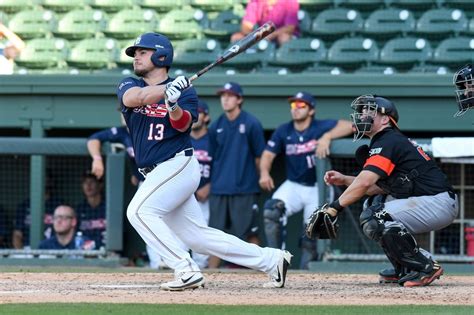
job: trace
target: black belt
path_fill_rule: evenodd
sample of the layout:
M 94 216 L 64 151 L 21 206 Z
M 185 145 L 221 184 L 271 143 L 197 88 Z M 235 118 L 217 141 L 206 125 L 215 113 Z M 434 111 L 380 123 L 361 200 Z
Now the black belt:
M 157 163 L 153 165 L 148 167 L 138 168 L 138 171 L 144 176 L 145 176 L 156 168 L 160 163 Z M 181 156 L 193 156 L 194 153 L 192 148 L 188 148 L 175 154 L 174 157 Z
M 454 200 L 456 199 L 456 194 L 452 191 L 447 191 L 449 196 Z

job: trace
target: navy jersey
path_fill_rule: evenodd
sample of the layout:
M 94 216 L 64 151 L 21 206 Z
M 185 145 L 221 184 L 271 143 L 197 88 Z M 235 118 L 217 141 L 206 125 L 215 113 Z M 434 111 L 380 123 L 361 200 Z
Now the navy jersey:
M 139 168 L 147 167 L 167 160 L 173 157 L 176 153 L 192 147 L 190 137 L 190 128 L 185 132 L 180 132 L 172 127 L 170 121 L 164 98 L 159 100 L 155 103 L 133 108 L 127 108 L 123 103 L 123 96 L 126 91 L 133 87 L 144 87 L 148 84 L 142 79 L 138 79 L 129 77 L 122 80 L 117 89 L 117 94 L 125 120 L 130 132 L 135 153 L 135 159 L 136 163 Z M 198 117 L 197 109 L 198 99 L 195 88 L 191 87 L 182 92 L 181 96 L 177 101 L 183 110 L 187 110 L 191 115 L 194 123 Z M 174 79 L 169 78 L 160 84 L 166 84 Z
M 59 243 L 55 235 L 50 238 L 44 240 L 40 242 L 39 247 L 39 249 L 55 250 L 70 249 L 70 250 L 75 249 L 75 244 L 74 237 L 68 244 L 64 245 L 61 245 L 63 244 Z
M 258 177 L 255 159 L 261 156 L 265 146 L 265 140 L 262 126 L 258 119 L 245 111 L 241 111 L 240 115 L 233 121 L 229 121 L 224 113 L 210 126 L 209 130 L 210 148 L 209 152 L 213 160 L 212 164 L 211 183 L 211 193 L 219 195 L 228 195 L 259 192 Z
M 210 182 L 211 168 L 211 164 L 212 158 L 209 154 L 209 134 L 206 134 L 199 139 L 195 139 L 191 137 L 191 141 L 194 149 L 194 155 L 199 162 L 201 174 L 201 178 L 198 189 L 199 189 Z
M 87 201 L 88 200 L 84 200 L 79 204 L 77 205 L 76 210 L 78 221 L 79 226 L 78 230 L 82 231 L 84 236 L 89 239 L 95 241 L 95 248 L 99 249 L 101 246 L 105 246 L 104 238 L 106 230 L 106 206 L 103 198 L 101 202 L 96 208 L 92 208 Z
M 312 186 L 316 183 L 315 160 L 315 151 L 317 146 L 318 140 L 322 135 L 336 126 L 338 120 L 313 120 L 309 127 L 302 131 L 297 131 L 294 127 L 293 121 L 284 124 L 276 129 L 267 143 L 266 150 L 277 154 L 285 152 L 286 171 L 288 180 L 308 186 Z
M 144 180 L 143 175 L 139 172 L 135 162 L 135 156 L 133 147 L 131 137 L 126 127 L 113 127 L 111 128 L 105 129 L 97 132 L 93 134 L 89 137 L 89 140 L 94 139 L 99 140 L 101 143 L 104 142 L 120 143 L 125 146 L 127 152 L 130 159 L 132 171 L 134 176 L 140 180 Z

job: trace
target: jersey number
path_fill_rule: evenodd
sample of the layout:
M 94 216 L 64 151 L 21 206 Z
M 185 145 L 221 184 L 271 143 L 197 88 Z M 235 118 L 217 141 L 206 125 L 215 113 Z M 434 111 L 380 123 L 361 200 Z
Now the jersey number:
M 313 155 L 309 155 L 307 156 L 306 157 L 306 158 L 308 169 L 314 168 L 316 163 L 315 158 L 315 156 Z
M 149 129 L 148 141 L 149 140 L 154 140 L 159 141 L 163 139 L 164 135 L 164 125 L 162 124 L 156 124 L 151 123 Z
M 201 173 L 201 177 L 205 178 L 209 178 L 210 176 L 210 165 L 204 164 L 199 164 Z

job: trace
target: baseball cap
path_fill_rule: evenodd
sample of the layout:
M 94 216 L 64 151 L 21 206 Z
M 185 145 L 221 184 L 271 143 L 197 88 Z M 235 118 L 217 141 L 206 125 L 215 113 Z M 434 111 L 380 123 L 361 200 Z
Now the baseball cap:
M 313 108 L 315 107 L 316 103 L 315 99 L 310 93 L 302 91 L 298 92 L 293 96 L 288 99 L 289 102 L 298 101 L 302 101 L 306 103 Z
M 238 83 L 234 82 L 226 82 L 223 87 L 218 90 L 217 93 L 219 95 L 226 92 L 231 93 L 237 95 L 235 96 L 243 97 L 243 92 L 242 88 Z
M 197 107 L 198 113 L 203 113 L 207 115 L 208 113 L 209 115 L 209 108 L 206 102 L 203 101 L 199 99 L 198 101 L 198 105 Z

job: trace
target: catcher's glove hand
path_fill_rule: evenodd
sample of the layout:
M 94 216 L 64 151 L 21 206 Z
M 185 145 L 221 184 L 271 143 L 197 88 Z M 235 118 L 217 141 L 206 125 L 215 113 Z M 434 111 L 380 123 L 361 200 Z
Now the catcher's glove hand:
M 327 211 L 332 208 L 326 204 L 315 210 L 315 211 L 310 217 L 305 231 L 308 238 L 313 239 L 337 239 L 337 233 L 339 228 L 338 219 L 337 215 L 332 217 Z

